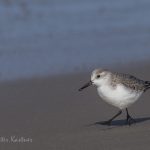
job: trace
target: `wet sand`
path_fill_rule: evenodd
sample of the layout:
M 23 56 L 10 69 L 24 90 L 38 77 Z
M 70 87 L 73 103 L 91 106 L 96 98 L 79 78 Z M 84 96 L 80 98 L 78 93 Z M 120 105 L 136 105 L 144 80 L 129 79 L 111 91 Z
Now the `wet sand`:
M 44 149 L 51 150 L 104 150 L 127 150 L 132 149 L 138 150 L 150 148 L 150 91 L 147 91 L 136 104 L 129 108 L 130 114 L 136 119 L 137 123 L 131 126 L 125 125 L 125 112 L 113 122 L 112 126 L 107 126 L 95 124 L 97 122 L 107 120 L 118 111 L 118 110 L 102 101 L 98 96 L 94 87 L 91 87 L 82 92 L 78 92 L 78 88 L 88 81 L 90 73 L 85 73 L 59 76 L 53 77 L 37 78 L 25 80 L 21 80 L 8 82 L 4 82 L 0 84 L 0 103 L 1 101 L 0 110 L 0 149 L 8 150 L 9 149 L 14 150 L 18 149 L 25 150 L 25 149 L 38 150 Z M 150 63 L 144 63 L 141 65 L 134 64 L 130 65 L 118 68 L 114 70 L 136 75 L 138 77 L 146 80 L 150 80 Z M 19 138 L 23 137 L 30 140 L 25 142 L 15 142 L 10 140 L 12 136 Z

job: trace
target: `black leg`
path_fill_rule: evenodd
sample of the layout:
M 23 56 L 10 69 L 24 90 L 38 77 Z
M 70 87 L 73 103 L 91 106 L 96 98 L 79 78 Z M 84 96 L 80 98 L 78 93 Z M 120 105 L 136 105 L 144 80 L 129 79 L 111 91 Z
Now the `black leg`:
M 126 119 L 129 126 L 133 123 L 136 123 L 136 121 L 129 115 L 128 110 L 126 107 L 127 118 L 128 119 Z
M 122 110 L 119 110 L 119 112 L 117 114 L 107 121 L 101 122 L 102 125 L 111 125 L 112 120 L 113 120 L 117 117 L 122 113 Z

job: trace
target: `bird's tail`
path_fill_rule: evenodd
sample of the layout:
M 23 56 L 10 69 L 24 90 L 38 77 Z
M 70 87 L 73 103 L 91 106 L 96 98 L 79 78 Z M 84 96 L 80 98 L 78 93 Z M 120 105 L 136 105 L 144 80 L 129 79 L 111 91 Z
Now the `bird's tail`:
M 145 81 L 145 87 L 144 92 L 150 88 L 150 81 Z

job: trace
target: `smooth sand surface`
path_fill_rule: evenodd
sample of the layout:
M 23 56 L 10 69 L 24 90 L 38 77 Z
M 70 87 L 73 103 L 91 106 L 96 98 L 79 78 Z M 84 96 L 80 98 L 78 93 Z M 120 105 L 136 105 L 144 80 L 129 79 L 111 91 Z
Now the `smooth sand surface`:
M 147 91 L 136 104 L 129 108 L 130 115 L 136 119 L 137 123 L 131 126 L 125 125 L 125 120 L 126 114 L 124 113 L 113 122 L 112 126 L 107 126 L 96 124 L 96 122 L 107 120 L 115 114 L 118 110 L 118 109 L 111 106 L 102 101 L 98 96 L 94 87 L 90 87 L 82 92 L 78 92 L 78 88 L 90 79 L 90 72 L 80 74 L 52 77 L 40 78 L 1 83 L 0 88 L 0 149 L 7 150 L 9 149 L 14 150 L 18 149 L 25 150 L 25 149 L 32 150 L 106 150 L 139 150 L 143 149 L 147 150 L 150 149 L 150 91 Z M 133 67 L 127 66 L 120 69 L 116 69 L 114 70 L 132 74 L 138 77 L 146 80 L 150 80 L 150 66 L 148 63 Z M 23 137 L 32 139 L 32 142 L 17 142 L 15 143 L 11 141 L 2 141 L 2 137 L 10 140 L 11 136 L 15 136 L 18 138 Z

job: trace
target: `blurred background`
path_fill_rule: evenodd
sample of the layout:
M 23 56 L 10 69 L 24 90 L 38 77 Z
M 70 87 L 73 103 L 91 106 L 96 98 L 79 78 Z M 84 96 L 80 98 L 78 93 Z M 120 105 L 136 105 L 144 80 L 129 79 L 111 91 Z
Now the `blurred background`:
M 83 72 L 95 67 L 105 67 L 118 64 L 120 65 L 132 62 L 144 61 L 150 58 L 150 0 L 96 0 L 0 0 L 0 76 L 0 80 L 9 80 L 28 77 L 64 74 L 74 72 Z

